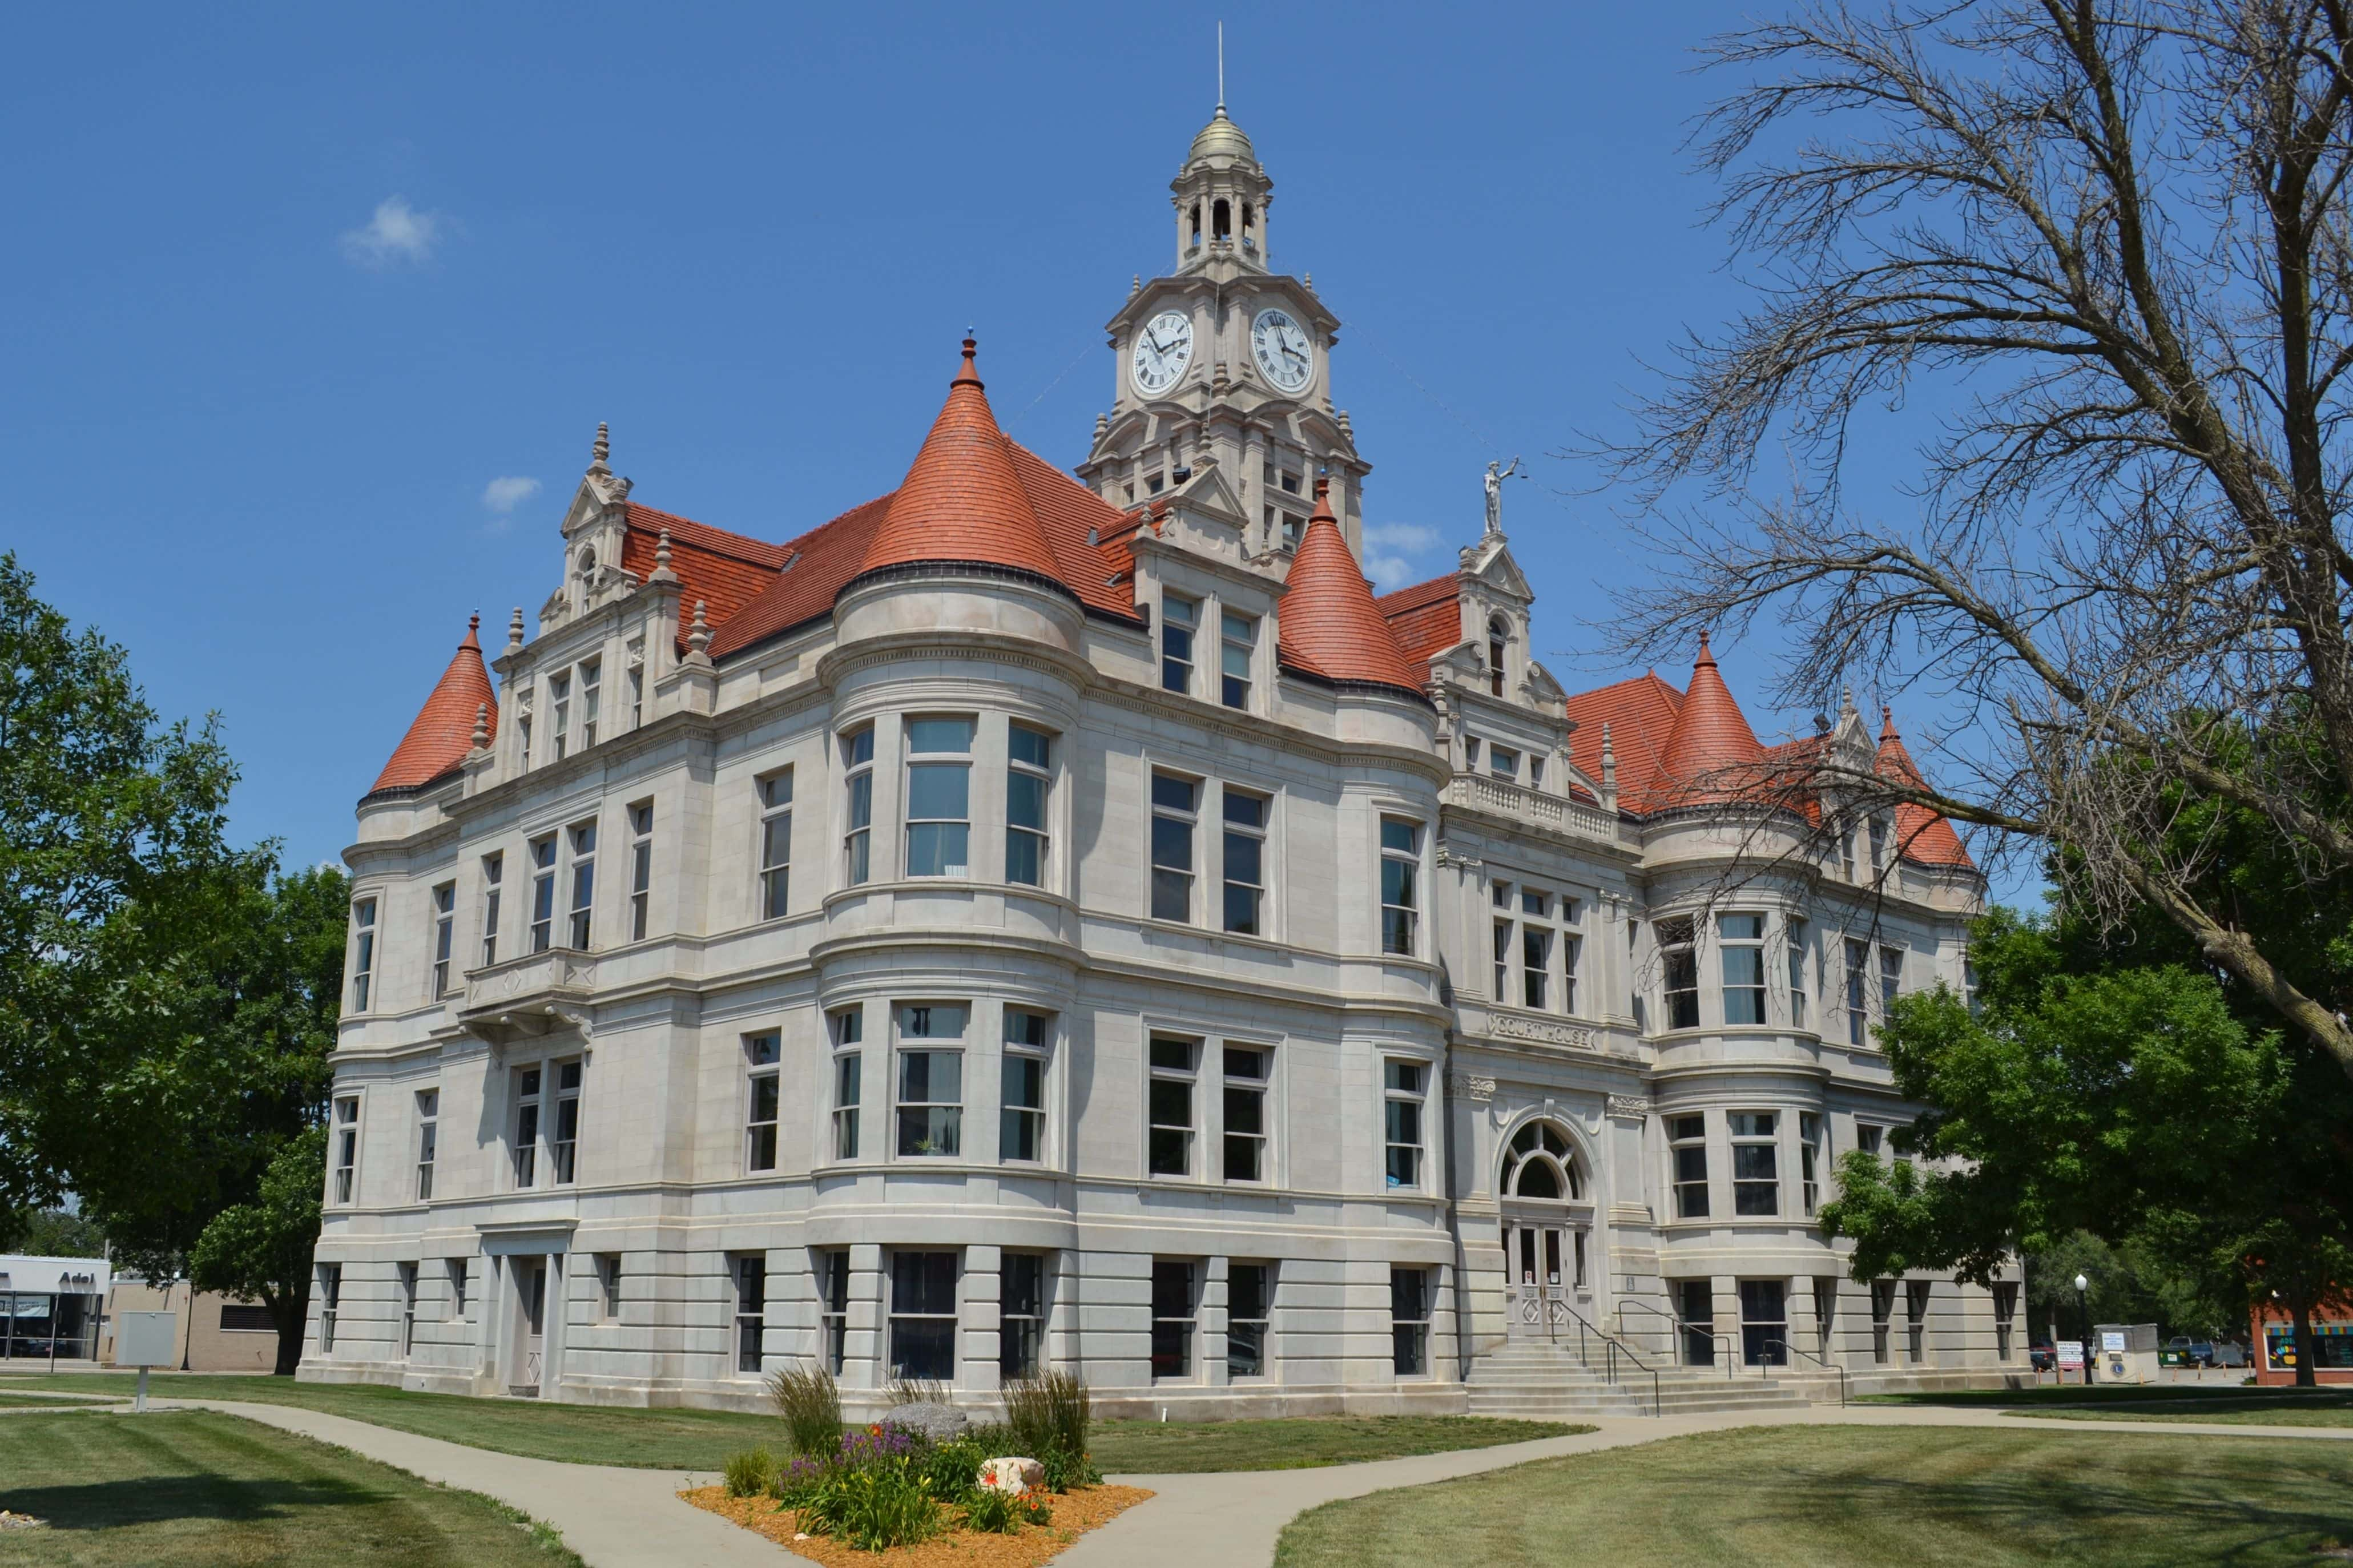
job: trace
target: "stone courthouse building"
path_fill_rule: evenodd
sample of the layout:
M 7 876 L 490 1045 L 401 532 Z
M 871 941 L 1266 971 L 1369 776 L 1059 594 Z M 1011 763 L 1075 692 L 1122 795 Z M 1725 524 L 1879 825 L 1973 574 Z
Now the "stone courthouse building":
M 335 1060 L 326 1210 L 302 1376 L 577 1401 L 753 1405 L 765 1373 L 821 1363 L 864 1411 L 899 1377 L 934 1379 L 984 1406 L 1008 1374 L 1075 1368 L 1112 1411 L 1570 1409 L 1820 1394 L 1835 1381 L 1989 1380 L 2024 1366 L 2014 1282 L 1980 1289 L 1932 1275 L 1856 1284 L 1815 1222 L 1836 1160 L 1907 1120 L 1874 1038 L 1887 996 L 1968 980 L 1963 932 L 1984 886 L 1950 825 L 1909 807 L 1832 837 L 1733 802 L 1725 779 L 1824 746 L 1865 770 L 1911 771 L 1900 739 L 1853 713 L 1779 752 L 1759 742 L 1703 638 L 1685 684 L 1653 675 L 1571 694 L 1531 655 L 1532 600 L 1493 503 L 1452 573 L 1377 598 L 1359 568 L 1368 472 L 1333 378 L 1339 323 L 1304 276 L 1271 265 L 1271 180 L 1221 106 L 1174 181 L 1175 263 L 1113 314 L 1113 395 L 1073 474 L 1001 433 L 969 341 L 896 489 L 778 541 L 658 510 L 611 468 L 605 432 L 563 519 L 554 589 L 487 660 L 472 628 L 358 810 L 346 1004 Z

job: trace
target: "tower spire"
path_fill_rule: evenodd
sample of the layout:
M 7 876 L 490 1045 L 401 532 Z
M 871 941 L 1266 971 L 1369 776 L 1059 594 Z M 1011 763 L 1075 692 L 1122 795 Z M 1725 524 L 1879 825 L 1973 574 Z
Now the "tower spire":
M 1217 59 L 1218 79 L 1217 109 L 1221 114 L 1226 107 L 1226 92 L 1222 20 L 1217 23 Z

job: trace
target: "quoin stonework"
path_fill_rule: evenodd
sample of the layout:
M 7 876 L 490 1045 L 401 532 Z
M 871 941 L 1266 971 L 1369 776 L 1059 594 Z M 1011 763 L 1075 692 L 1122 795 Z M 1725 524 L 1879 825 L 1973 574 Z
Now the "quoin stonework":
M 1704 639 L 1683 684 L 1653 675 L 1571 694 L 1530 653 L 1532 601 L 1494 503 L 1467 515 L 1457 571 L 1377 597 L 1359 567 L 1367 461 L 1335 392 L 1338 319 L 1271 250 L 1273 182 L 1223 107 L 1195 139 L 1172 187 L 1176 260 L 1113 314 L 1113 395 L 1073 474 L 1003 435 L 969 341 L 896 489 L 795 537 L 770 541 L 656 510 L 614 471 L 604 429 L 563 519 L 555 588 L 487 655 L 473 627 L 358 810 L 349 966 L 304 1377 L 569 1401 L 756 1405 L 764 1373 L 823 1363 L 861 1413 L 914 1377 L 985 1407 L 1008 1375 L 1073 1368 L 1112 1413 L 1625 1409 L 1821 1396 L 1837 1386 L 1992 1380 L 2024 1368 L 2014 1279 L 1985 1289 L 1931 1274 L 1857 1284 L 1816 1224 L 1836 1160 L 1907 1120 L 1874 1038 L 1890 995 L 1968 981 L 1963 937 L 1984 885 L 1949 824 L 1905 807 L 1819 845 L 1719 782 L 1826 746 L 1865 772 L 1915 773 L 1894 723 L 1853 712 L 1780 749 L 1760 742 Z

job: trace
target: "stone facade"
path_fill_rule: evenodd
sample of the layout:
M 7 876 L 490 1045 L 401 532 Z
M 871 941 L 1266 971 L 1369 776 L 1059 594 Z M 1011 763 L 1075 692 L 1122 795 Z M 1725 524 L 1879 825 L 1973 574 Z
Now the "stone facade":
M 358 817 L 351 985 L 337 1055 L 325 1225 L 302 1376 L 581 1401 L 757 1405 L 763 1374 L 813 1360 L 833 1365 L 854 1410 L 878 1407 L 895 1374 L 931 1377 L 985 1406 L 1007 1368 L 1077 1368 L 1112 1414 L 1459 1410 L 1479 1359 L 1512 1342 L 1607 1335 L 1660 1366 L 1794 1359 L 1783 1376 L 1989 1380 L 2024 1364 L 1990 1292 L 1938 1276 L 1858 1286 L 1811 1220 L 1835 1159 L 1906 1116 L 1870 1035 L 1886 987 L 1962 986 L 1976 872 L 1883 845 L 1857 870 L 1757 813 L 1621 799 L 1617 758 L 1668 735 L 1599 737 L 1526 647 L 1531 588 L 1491 528 L 1448 578 L 1382 602 L 1386 635 L 1428 681 L 1417 691 L 1309 667 L 1275 629 L 1307 608 L 1289 563 L 1309 502 L 1284 479 L 1323 468 L 1352 545 L 1365 465 L 1328 397 L 1331 313 L 1267 262 L 1264 170 L 1220 110 L 1176 182 L 1180 263 L 1113 319 L 1122 388 L 1078 483 L 1017 468 L 1030 501 L 1118 558 L 1111 589 L 961 557 L 851 573 L 807 611 L 775 609 L 839 552 L 866 509 L 777 547 L 638 508 L 599 446 L 564 521 L 564 576 L 527 639 L 519 610 L 491 693 L 471 638 Z M 1286 391 L 1257 371 L 1247 298 L 1278 304 L 1314 348 L 1309 383 Z M 1189 361 L 1150 396 L 1136 386 L 1134 332 L 1166 308 L 1199 310 Z M 1249 201 L 1248 233 L 1192 239 L 1195 205 Z M 969 358 L 926 452 L 981 402 Z M 1874 752 L 1851 711 L 1821 743 Z

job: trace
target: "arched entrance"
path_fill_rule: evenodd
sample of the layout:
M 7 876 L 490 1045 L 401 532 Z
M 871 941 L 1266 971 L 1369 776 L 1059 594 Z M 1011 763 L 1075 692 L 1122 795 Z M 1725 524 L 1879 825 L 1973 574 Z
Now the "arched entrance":
M 1534 1121 L 1520 1129 L 1507 1143 L 1497 1183 L 1505 1261 L 1507 1331 L 1514 1339 L 1551 1340 L 1573 1321 L 1574 1302 L 1588 1286 L 1591 1209 L 1587 1192 L 1587 1177 L 1576 1148 L 1563 1129 L 1550 1121 Z

